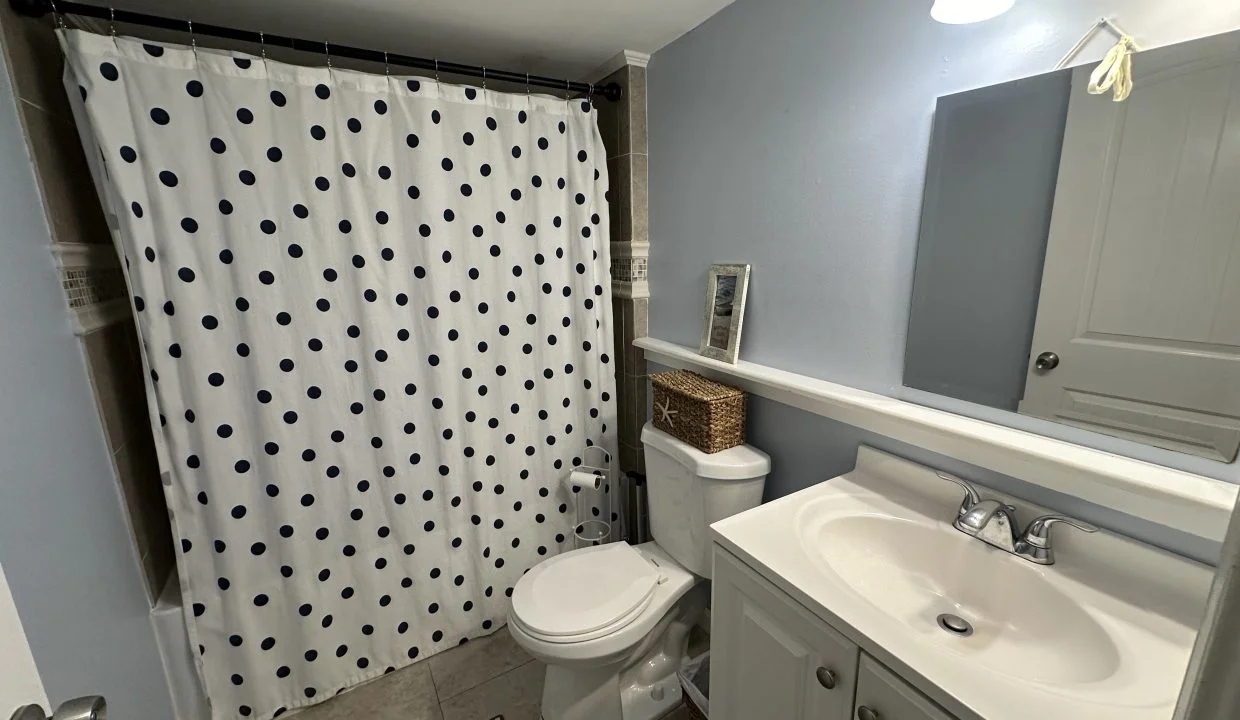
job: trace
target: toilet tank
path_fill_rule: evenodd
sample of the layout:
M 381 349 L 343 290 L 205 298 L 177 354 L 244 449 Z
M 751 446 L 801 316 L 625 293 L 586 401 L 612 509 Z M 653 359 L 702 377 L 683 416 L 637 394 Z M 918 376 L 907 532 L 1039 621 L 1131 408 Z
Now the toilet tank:
M 757 506 L 761 503 L 765 480 L 770 468 L 770 457 L 747 444 L 712 454 L 704 453 L 647 423 L 640 434 L 644 448 L 651 534 L 658 545 L 687 570 L 703 577 L 711 576 L 711 545 L 709 527 L 714 522 Z

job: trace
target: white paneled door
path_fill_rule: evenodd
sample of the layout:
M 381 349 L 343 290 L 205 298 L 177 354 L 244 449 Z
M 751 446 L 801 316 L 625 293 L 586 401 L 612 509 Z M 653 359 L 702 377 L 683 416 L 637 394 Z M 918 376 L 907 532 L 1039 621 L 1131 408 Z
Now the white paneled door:
M 48 701 L 25 634 L 2 569 L 0 569 L 0 718 L 8 718 L 20 707 L 30 704 L 37 704 L 44 708 L 48 708 Z
M 1089 68 L 1075 70 L 1025 396 L 1019 412 L 1222 461 L 1234 461 L 1240 442 L 1240 51 L 1234 34 L 1183 45 L 1181 51 L 1134 57 L 1135 91 L 1125 103 L 1086 93 Z

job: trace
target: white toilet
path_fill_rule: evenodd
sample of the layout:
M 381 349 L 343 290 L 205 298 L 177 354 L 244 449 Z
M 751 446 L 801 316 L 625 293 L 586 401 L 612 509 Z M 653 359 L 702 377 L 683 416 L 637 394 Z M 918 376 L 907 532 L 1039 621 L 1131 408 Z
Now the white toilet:
M 639 546 L 615 543 L 574 550 L 543 561 L 526 573 L 514 588 L 507 627 L 521 647 L 548 665 L 541 706 L 542 720 L 654 720 L 681 702 L 681 689 L 675 674 L 685 659 L 688 633 L 707 605 L 711 568 L 709 524 L 759 505 L 771 461 L 765 453 L 746 445 L 708 455 L 647 424 L 642 430 L 653 541 Z

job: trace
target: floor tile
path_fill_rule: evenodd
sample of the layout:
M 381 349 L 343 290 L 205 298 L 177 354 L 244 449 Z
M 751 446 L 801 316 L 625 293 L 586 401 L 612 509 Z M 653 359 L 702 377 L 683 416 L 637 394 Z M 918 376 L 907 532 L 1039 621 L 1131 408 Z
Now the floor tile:
M 487 681 L 476 687 L 442 703 L 443 720 L 488 720 L 502 714 L 505 720 L 539 720 L 545 665 L 538 661 L 531 661 L 511 671 Z
M 438 654 L 427 660 L 440 701 L 446 700 L 533 660 L 513 639 L 509 630 L 505 627 L 488 636 L 475 639 L 457 647 Z
M 684 705 L 680 705 L 662 718 L 662 720 L 694 720 L 694 716 L 690 712 Z
M 292 717 L 298 720 L 442 720 L 440 709 L 429 667 L 427 662 L 422 662 L 382 676 L 318 705 L 307 708 Z

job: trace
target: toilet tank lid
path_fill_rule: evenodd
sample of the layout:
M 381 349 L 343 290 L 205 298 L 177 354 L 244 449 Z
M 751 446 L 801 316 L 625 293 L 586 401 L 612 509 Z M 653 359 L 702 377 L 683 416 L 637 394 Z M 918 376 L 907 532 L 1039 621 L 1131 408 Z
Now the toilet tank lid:
M 643 428 L 641 438 L 643 443 L 669 456 L 692 473 L 702 478 L 725 480 L 742 480 L 760 477 L 769 473 L 771 464 L 769 455 L 749 445 L 741 445 L 712 454 L 708 454 L 654 427 L 649 421 Z

